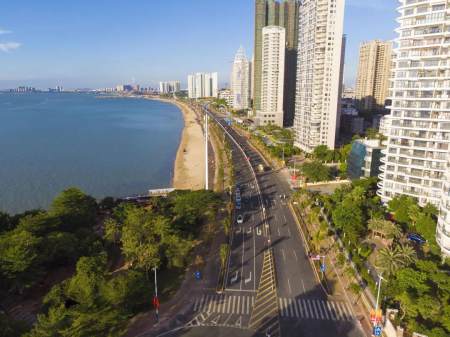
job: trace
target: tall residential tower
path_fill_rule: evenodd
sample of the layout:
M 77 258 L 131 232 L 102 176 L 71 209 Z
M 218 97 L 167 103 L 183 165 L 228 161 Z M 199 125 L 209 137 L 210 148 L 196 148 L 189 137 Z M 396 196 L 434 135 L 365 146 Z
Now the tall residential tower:
M 361 43 L 359 54 L 359 60 L 356 83 L 356 92 L 355 94 L 359 109 L 367 111 L 374 111 L 383 110 L 388 93 L 392 59 L 392 43 L 377 40 Z
M 285 72 L 283 106 L 284 114 L 284 126 L 292 126 L 295 106 L 295 91 L 297 58 L 298 32 L 298 14 L 299 0 L 285 0 L 281 1 L 269 0 L 255 0 L 255 22 L 254 45 L 254 53 L 252 66 L 253 108 L 256 111 L 261 110 L 262 70 L 262 29 L 266 26 L 279 26 L 285 28 L 286 43 L 285 46 Z
M 233 63 L 231 77 L 231 85 L 232 107 L 237 110 L 247 109 L 250 107 L 250 103 L 251 73 L 250 75 L 251 69 L 250 63 L 245 54 L 243 47 L 241 46 L 237 52 Z
M 299 9 L 299 31 L 297 77 L 294 129 L 295 133 L 295 145 L 305 151 L 310 153 L 319 145 L 326 145 L 330 148 L 334 148 L 338 134 L 339 124 L 340 93 L 342 85 L 343 45 L 345 40 L 343 36 L 344 0 L 303 0 Z
M 437 231 L 437 240 L 445 254 L 450 255 L 450 219 L 448 215 L 448 188 L 450 175 L 446 174 L 450 140 L 450 39 L 448 35 L 450 27 L 450 0 L 424 0 L 418 1 L 400 0 L 399 14 L 397 31 L 398 36 L 395 42 L 393 75 L 390 87 L 390 97 L 392 101 L 390 116 L 390 129 L 388 133 L 388 144 L 383 161 L 379 194 L 385 203 L 397 195 L 403 194 L 416 198 L 422 206 L 430 202 L 437 206 L 441 205 L 439 225 Z
M 285 42 L 285 29 L 279 26 L 267 26 L 263 28 L 262 61 L 261 101 L 261 109 L 256 111 L 256 118 L 257 124 L 262 125 L 272 124 L 283 127 L 283 105 L 284 83 Z

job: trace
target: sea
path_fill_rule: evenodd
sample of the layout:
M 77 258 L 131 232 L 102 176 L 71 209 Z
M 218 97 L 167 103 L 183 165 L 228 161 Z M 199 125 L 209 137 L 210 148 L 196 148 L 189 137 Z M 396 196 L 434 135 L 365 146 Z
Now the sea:
M 174 163 L 184 125 L 182 113 L 176 106 L 163 102 L 138 98 L 122 98 L 86 93 L 0 93 L 0 210 L 13 214 L 36 208 L 48 209 L 53 198 L 66 188 L 74 186 L 99 199 L 107 196 L 122 197 L 146 193 L 150 189 L 170 187 L 172 182 Z

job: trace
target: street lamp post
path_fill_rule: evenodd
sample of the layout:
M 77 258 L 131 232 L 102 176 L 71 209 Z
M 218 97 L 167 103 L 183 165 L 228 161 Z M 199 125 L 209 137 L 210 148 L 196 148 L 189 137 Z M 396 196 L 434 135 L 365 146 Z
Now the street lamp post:
M 154 272 L 154 276 L 155 292 L 155 296 L 153 302 L 153 304 L 155 308 L 156 322 L 160 321 L 159 320 L 159 301 L 158 297 L 157 278 L 157 268 L 156 266 L 153 268 Z
M 377 293 L 376 306 L 375 310 L 377 313 L 379 306 L 379 299 L 381 290 L 381 286 L 382 280 L 384 280 L 383 276 L 382 278 L 382 273 L 378 275 L 378 288 Z

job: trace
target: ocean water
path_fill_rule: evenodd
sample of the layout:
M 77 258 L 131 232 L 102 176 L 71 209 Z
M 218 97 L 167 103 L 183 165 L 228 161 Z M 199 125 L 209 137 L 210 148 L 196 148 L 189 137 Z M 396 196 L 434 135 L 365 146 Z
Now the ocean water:
M 97 95 L 70 93 L 51 94 L 43 93 L 21 94 L 0 93 L 0 210 L 14 213 L 35 208 L 47 208 L 54 197 L 65 188 L 75 186 L 98 198 L 106 196 L 122 197 L 146 192 L 150 188 L 169 187 L 173 176 L 173 166 L 183 127 L 183 119 L 180 111 L 176 106 L 162 102 L 131 98 L 101 98 Z

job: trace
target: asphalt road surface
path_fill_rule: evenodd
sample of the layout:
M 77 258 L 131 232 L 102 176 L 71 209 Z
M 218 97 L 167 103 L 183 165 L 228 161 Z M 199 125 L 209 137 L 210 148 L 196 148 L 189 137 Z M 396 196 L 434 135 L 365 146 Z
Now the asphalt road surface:
M 210 290 L 194 295 L 189 307 L 185 314 L 188 320 L 175 329 L 163 332 L 158 336 L 206 336 L 223 337 L 228 336 L 245 337 L 249 336 L 318 337 L 340 336 L 359 337 L 365 336 L 355 317 L 350 304 L 343 299 L 328 296 L 322 288 L 308 258 L 300 232 L 287 203 L 291 190 L 279 173 L 271 170 L 260 172 L 259 165 L 267 166 L 262 158 L 249 144 L 246 139 L 226 123 L 226 116 L 215 115 L 208 111 L 211 119 L 220 124 L 231 141 L 232 153 L 236 176 L 236 185 L 231 197 L 236 205 L 240 203 L 240 209 L 235 209 L 232 230 L 232 242 L 229 262 L 226 274 L 226 290 L 220 294 Z M 243 223 L 237 224 L 237 215 L 243 216 Z M 236 195 L 236 188 L 240 191 Z

